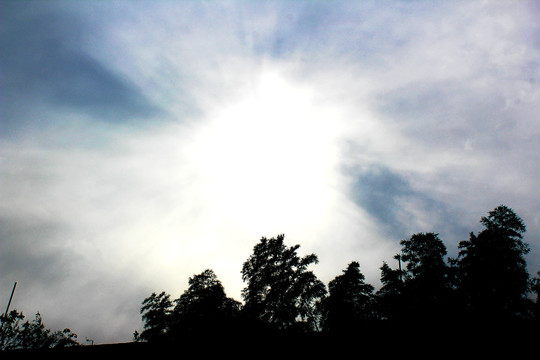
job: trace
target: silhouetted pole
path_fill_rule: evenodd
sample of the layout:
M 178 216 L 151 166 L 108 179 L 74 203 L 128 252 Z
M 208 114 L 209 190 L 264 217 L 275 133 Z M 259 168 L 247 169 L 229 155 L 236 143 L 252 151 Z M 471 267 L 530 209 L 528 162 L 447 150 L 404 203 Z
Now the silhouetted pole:
M 399 268 L 399 272 L 400 282 L 402 282 L 402 272 L 401 259 L 401 255 L 399 254 L 397 254 L 393 257 L 398 260 Z
M 4 316 L 0 315 L 0 319 L 2 322 L 1 326 L 2 330 L 8 318 L 8 313 L 9 309 L 13 296 L 17 283 L 18 282 L 15 282 L 13 288 L 7 305 L 5 314 L 3 315 Z
M 7 305 L 7 307 L 4 315 L 5 315 L 6 319 L 7 318 L 9 309 L 14 293 L 17 283 L 18 282 L 15 282 L 10 296 L 9 301 Z

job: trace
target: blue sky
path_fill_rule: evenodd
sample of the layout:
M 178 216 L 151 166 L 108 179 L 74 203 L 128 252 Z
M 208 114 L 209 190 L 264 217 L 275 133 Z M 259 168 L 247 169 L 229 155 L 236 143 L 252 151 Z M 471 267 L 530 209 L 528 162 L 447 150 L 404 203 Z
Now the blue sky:
M 69 327 L 83 339 L 87 337 L 98 343 L 130 340 L 134 330 L 141 330 L 140 302 L 153 291 L 166 291 L 176 298 L 185 290 L 189 277 L 211 267 L 231 297 L 241 300 L 241 267 L 260 238 L 284 233 L 289 245 L 300 244 L 300 253 L 316 253 L 321 261 L 312 269 L 327 284 L 352 261 L 358 261 L 368 281 L 378 287 L 380 265 L 399 251 L 399 241 L 417 232 L 438 232 L 453 257 L 459 242 L 480 229 L 479 219 L 501 203 L 511 207 L 525 220 L 531 252 L 527 258 L 531 275 L 540 270 L 540 120 L 540 8 L 537 2 L 461 1 L 99 1 L 4 1 L 0 6 L 0 167 L 1 294 L 6 300 L 14 282 L 19 282 L 12 306 L 30 315 L 40 310 L 46 325 L 54 329 Z

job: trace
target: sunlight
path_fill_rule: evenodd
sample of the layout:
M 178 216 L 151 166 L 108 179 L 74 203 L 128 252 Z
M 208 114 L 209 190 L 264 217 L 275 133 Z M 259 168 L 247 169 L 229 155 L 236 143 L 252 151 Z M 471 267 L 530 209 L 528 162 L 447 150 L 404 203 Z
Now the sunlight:
M 331 188 L 334 182 L 337 153 L 336 141 L 339 128 L 332 110 L 316 104 L 311 90 L 288 81 L 278 73 L 269 71 L 262 74 L 252 87 L 237 102 L 216 110 L 199 134 L 196 140 L 193 155 L 207 189 L 208 201 L 216 216 L 226 221 L 237 222 L 239 226 L 252 228 L 258 232 L 284 230 L 290 226 L 323 221 L 332 193 Z

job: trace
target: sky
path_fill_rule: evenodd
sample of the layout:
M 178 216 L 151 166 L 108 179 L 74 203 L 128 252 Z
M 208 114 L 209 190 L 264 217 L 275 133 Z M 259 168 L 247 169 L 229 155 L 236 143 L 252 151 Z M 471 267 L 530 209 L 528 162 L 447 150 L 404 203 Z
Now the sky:
M 532 248 L 526 258 L 531 276 L 540 270 L 540 2 L 525 1 L 54 1 L 1 1 L 0 10 L 0 306 L 6 306 L 14 283 L 18 283 L 11 306 L 31 319 L 39 310 L 47 329 L 71 328 L 83 344 L 87 338 L 99 343 L 131 341 L 134 330 L 141 332 L 140 302 L 151 293 L 165 291 L 176 300 L 188 286 L 188 278 L 207 269 L 214 270 L 229 296 L 241 301 L 241 268 L 260 239 L 285 234 L 285 245 L 300 245 L 298 255 L 316 254 L 320 262 L 310 268 L 326 284 L 356 260 L 367 281 L 378 288 L 383 260 L 396 267 L 393 255 L 400 251 L 399 241 L 419 232 L 437 232 L 453 258 L 459 242 L 481 229 L 480 218 L 501 204 L 511 207 L 526 223 L 525 241 Z

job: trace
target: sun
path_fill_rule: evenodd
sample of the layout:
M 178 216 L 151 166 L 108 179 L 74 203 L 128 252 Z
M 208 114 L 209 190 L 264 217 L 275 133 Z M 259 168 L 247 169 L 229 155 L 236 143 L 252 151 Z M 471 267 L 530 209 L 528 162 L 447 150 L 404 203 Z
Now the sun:
M 317 104 L 313 88 L 296 84 L 278 72 L 268 71 L 260 74 L 254 84 L 235 102 L 215 109 L 198 133 L 192 155 L 205 186 L 206 201 L 221 219 L 259 231 L 272 231 L 324 220 L 335 181 L 338 157 L 337 139 L 339 126 L 334 109 Z

